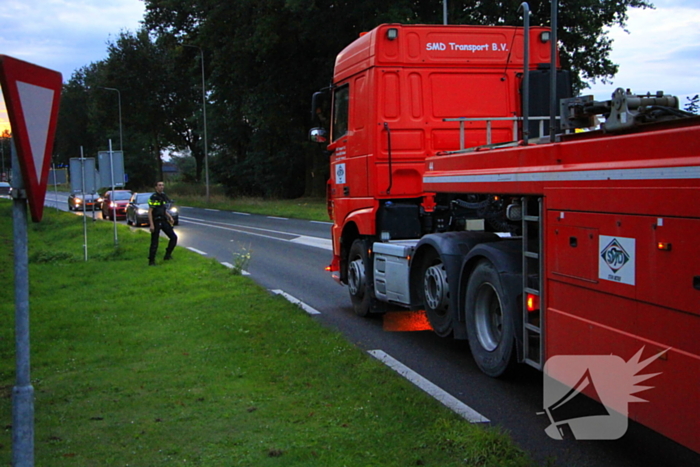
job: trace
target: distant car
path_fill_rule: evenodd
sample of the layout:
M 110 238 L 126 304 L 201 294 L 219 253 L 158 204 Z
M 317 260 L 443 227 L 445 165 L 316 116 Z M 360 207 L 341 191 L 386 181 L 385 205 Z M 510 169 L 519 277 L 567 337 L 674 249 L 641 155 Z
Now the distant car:
M 101 209 L 102 205 L 102 198 L 97 194 L 85 194 L 84 196 L 80 193 L 71 193 L 68 198 L 68 204 L 69 210 L 83 210 L 83 203 L 86 210 L 96 210 Z
M 127 224 L 138 226 L 149 223 L 148 214 L 148 202 L 153 193 L 152 191 L 148 193 L 135 193 L 133 194 L 127 207 L 126 216 Z M 178 209 L 173 203 L 169 203 L 167 207 L 168 211 L 173 219 L 175 225 L 179 225 L 179 213 Z
M 11 189 L 11 185 L 7 182 L 0 182 L 0 196 L 9 196 L 10 194 Z
M 103 197 L 102 208 L 102 215 L 103 219 L 114 220 L 112 214 L 116 212 L 116 217 L 117 219 L 126 217 L 126 209 L 132 194 L 130 190 L 112 190 L 105 192 Z

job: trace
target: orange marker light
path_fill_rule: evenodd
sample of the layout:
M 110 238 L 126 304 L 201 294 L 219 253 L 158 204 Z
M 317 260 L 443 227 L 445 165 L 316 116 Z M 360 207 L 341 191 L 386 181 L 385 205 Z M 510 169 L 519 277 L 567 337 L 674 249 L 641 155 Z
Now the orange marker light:
M 669 251 L 672 249 L 672 245 L 671 243 L 663 242 L 658 242 L 657 247 L 660 250 Z
M 540 308 L 540 301 L 539 296 L 532 294 L 528 294 L 527 297 L 527 304 L 526 304 L 528 313 L 529 312 L 534 312 L 539 310 Z

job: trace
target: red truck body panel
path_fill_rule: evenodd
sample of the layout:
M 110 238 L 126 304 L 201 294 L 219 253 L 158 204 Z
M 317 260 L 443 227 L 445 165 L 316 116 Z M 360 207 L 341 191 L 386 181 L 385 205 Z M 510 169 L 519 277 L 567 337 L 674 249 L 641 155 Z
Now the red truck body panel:
M 546 311 L 544 315 L 545 359 L 557 355 L 618 355 L 627 361 L 644 347 L 644 359 L 668 348 L 667 354 L 641 372 L 661 374 L 645 384 L 654 388 L 638 395 L 649 403 L 630 403 L 628 416 L 695 450 L 700 451 L 700 292 L 700 207 L 696 202 L 700 197 L 700 121 L 691 126 L 687 124 L 625 135 L 572 136 L 564 142 L 428 158 L 424 189 L 437 192 L 542 195 L 545 200 L 545 239 Z M 599 263 L 607 238 L 626 238 L 634 240 L 634 250 L 629 252 L 636 264 L 634 277 L 626 283 Z M 671 246 L 668 250 L 659 248 L 659 243 Z

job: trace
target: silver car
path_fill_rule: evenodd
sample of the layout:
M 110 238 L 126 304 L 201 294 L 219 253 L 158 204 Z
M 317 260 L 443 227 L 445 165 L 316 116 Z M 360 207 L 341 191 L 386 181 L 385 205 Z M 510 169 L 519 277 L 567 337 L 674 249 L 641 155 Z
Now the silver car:
M 126 221 L 128 225 L 140 226 L 140 225 L 149 223 L 148 214 L 148 202 L 153 193 L 154 192 L 148 192 L 146 193 L 134 193 L 132 196 L 126 209 Z M 177 208 L 173 203 L 169 203 L 167 207 L 168 211 L 173 219 L 175 225 L 179 225 L 179 213 Z

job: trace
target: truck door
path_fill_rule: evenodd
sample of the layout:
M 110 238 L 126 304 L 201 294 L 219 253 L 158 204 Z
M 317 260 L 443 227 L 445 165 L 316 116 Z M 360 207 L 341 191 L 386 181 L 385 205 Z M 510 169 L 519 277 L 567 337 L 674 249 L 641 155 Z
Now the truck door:
M 332 144 L 328 148 L 334 152 L 331 162 L 331 187 L 334 198 L 347 197 L 355 198 L 368 196 L 367 165 L 367 143 L 366 118 L 368 105 L 367 90 L 367 77 L 364 73 L 353 78 L 335 89 L 333 97 L 333 119 L 331 133 Z

